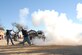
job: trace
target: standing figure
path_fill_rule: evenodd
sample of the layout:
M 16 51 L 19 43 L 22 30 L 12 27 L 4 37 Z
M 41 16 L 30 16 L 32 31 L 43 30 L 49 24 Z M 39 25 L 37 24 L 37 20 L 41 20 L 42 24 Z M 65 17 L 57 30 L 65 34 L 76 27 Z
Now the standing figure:
M 11 37 L 11 31 L 13 30 L 6 30 L 6 33 L 7 45 L 9 45 L 9 38 L 12 44 L 13 45 L 14 45 L 13 41 Z
M 12 31 L 14 32 L 13 37 L 14 41 L 18 41 L 19 36 L 19 32 Z
M 23 35 L 23 39 L 24 38 L 22 43 L 24 46 L 25 41 L 26 42 L 30 45 L 31 45 L 30 38 L 28 35 L 28 33 L 26 29 L 25 31 L 22 27 L 22 31 L 21 29 Z

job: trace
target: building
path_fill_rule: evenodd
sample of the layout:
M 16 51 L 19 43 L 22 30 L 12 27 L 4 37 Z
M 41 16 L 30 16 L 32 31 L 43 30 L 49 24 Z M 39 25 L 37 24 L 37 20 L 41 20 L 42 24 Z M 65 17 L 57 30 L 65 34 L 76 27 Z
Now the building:
M 4 38 L 4 30 L 1 26 L 0 29 L 0 40 Z

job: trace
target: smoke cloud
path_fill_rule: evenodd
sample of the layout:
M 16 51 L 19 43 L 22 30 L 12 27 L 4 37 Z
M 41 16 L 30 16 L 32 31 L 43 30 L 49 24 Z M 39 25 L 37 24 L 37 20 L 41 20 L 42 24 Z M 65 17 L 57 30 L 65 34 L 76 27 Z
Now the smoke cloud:
M 22 8 L 24 9 L 20 9 L 19 19 L 20 17 L 19 23 L 25 25 L 26 25 L 27 21 L 27 17 L 29 13 L 29 9 L 27 8 Z
M 82 4 L 80 3 L 78 3 L 76 8 L 77 12 L 77 18 L 80 20 L 82 20 Z
M 55 45 L 53 44 L 58 45 L 81 45 L 82 43 L 82 24 L 75 23 L 70 19 L 68 19 L 67 15 L 64 13 L 58 13 L 57 11 L 53 10 L 43 10 L 45 11 L 41 10 L 37 10 L 39 11 L 34 11 L 36 12 L 32 13 L 33 23 L 36 27 L 37 26 L 41 24 L 42 23 L 44 23 L 45 29 L 46 38 L 45 42 L 39 39 L 35 39 L 33 42 L 35 43 L 33 44 L 40 45 Z

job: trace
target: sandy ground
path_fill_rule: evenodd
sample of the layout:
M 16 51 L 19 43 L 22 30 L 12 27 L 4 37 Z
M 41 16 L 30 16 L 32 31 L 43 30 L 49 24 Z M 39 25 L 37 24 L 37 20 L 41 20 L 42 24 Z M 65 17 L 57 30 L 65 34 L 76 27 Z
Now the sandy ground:
M 15 46 L 0 46 L 0 55 L 82 55 L 82 46 L 54 46 L 56 45 L 50 46 L 27 46 L 29 45 L 21 46 L 17 45 Z
M 6 39 L 2 39 L 1 41 L 0 39 L 0 46 L 6 46 L 7 44 Z M 24 40 L 23 39 L 19 39 L 19 41 L 13 41 L 15 45 L 16 44 L 20 42 Z M 11 42 L 9 40 L 9 45 L 11 45 Z
M 82 55 L 82 46 L 62 46 L 58 45 L 44 46 L 34 46 L 36 45 L 29 46 L 26 44 L 25 46 L 21 45 L 16 45 L 12 46 L 12 45 L 7 46 L 6 44 L 5 41 L 4 42 L 2 41 L 4 43 L 5 43 L 5 45 L 2 45 L 1 41 L 0 42 L 0 55 Z

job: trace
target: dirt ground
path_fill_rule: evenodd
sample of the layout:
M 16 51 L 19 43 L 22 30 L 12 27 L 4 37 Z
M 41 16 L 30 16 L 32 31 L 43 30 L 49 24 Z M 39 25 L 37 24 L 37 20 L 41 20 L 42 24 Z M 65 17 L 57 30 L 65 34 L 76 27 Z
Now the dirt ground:
M 13 46 L 0 46 L 0 55 L 82 55 L 82 46 L 59 46 L 55 45 L 49 46 L 36 46 L 34 45 L 30 46 L 26 45 L 24 46 L 20 45 L 17 45 Z
M 58 45 L 44 46 L 37 46 L 35 45 L 29 46 L 26 44 L 25 46 L 21 45 L 17 45 L 17 44 L 13 46 L 11 45 L 7 46 L 5 40 L 0 40 L 0 55 L 82 55 L 82 46 L 62 46 Z

